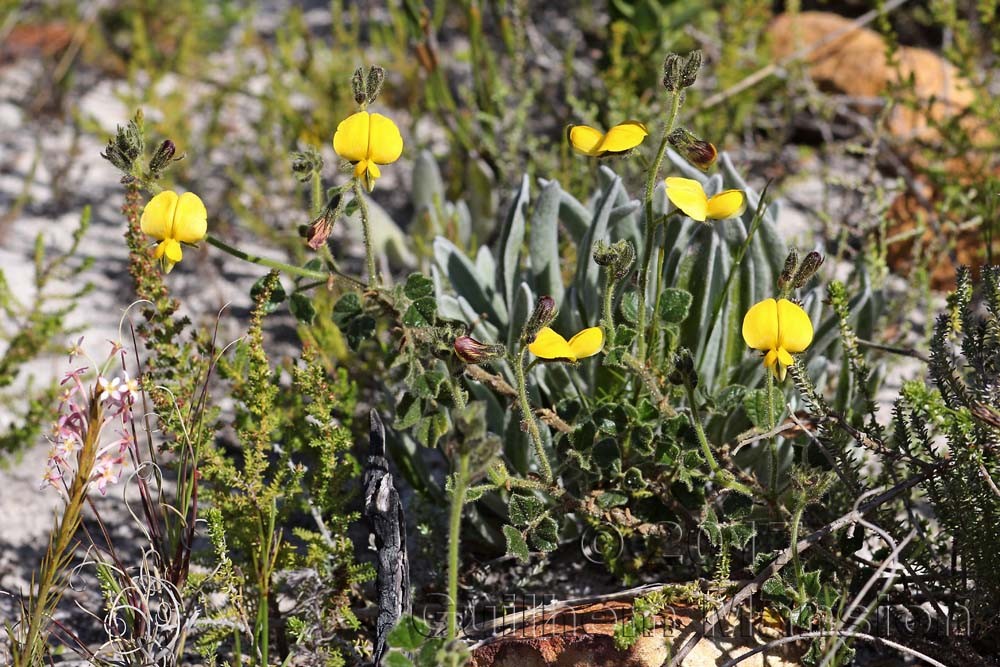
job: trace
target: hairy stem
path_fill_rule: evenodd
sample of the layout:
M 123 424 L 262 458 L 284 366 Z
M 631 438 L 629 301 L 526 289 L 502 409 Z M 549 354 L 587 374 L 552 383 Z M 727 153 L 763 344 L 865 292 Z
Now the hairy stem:
M 353 190 L 359 205 L 359 213 L 361 218 L 364 244 L 366 253 L 366 260 L 368 275 L 368 284 L 369 288 L 375 288 L 379 286 L 379 278 L 376 271 L 376 265 L 372 238 L 370 225 L 369 212 L 359 180 L 356 177 L 353 182 Z
M 647 344 L 645 328 L 646 324 L 646 294 L 648 286 L 648 275 L 649 263 L 651 258 L 653 241 L 657 224 L 653 216 L 653 195 L 655 186 L 668 144 L 668 137 L 674 127 L 680 106 L 682 93 L 679 89 L 672 94 L 670 112 L 663 132 L 658 150 L 647 178 L 644 201 L 645 207 L 645 237 L 641 264 L 638 277 L 638 303 L 639 307 L 637 332 L 638 338 L 638 349 L 637 356 L 641 363 L 645 361 Z
M 695 398 L 694 389 L 691 385 L 686 383 L 685 388 L 689 405 L 692 415 L 692 424 L 694 428 L 704 456 L 710 468 L 713 473 L 718 473 L 720 468 L 712 452 L 705 433 Z
M 325 282 L 329 276 L 325 272 L 308 269 L 247 253 L 232 246 L 209 234 L 205 238 L 207 243 L 242 260 L 277 270 L 290 275 L 303 277 Z
M 551 485 L 553 479 L 552 469 L 545 453 L 541 435 L 527 396 L 524 362 L 527 348 L 523 347 L 516 361 L 511 357 L 510 362 L 514 368 L 519 402 L 523 422 L 526 426 L 533 443 L 541 472 L 544 480 Z
M 448 584 L 447 637 L 450 642 L 457 637 L 458 578 L 460 536 L 462 512 L 468 488 L 469 476 L 469 454 L 463 452 L 459 457 L 459 467 L 455 475 L 455 485 L 452 493 L 450 510 L 448 556 Z

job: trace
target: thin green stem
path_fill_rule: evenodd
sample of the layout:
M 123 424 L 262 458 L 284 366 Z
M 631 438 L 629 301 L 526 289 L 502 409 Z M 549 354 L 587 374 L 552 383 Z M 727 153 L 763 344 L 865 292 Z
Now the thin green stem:
M 328 277 L 327 273 L 293 265 L 247 253 L 232 246 L 209 234 L 204 238 L 207 243 L 242 260 L 277 270 L 290 275 L 326 281 Z
M 655 190 L 655 186 L 668 144 L 668 137 L 674 127 L 680 106 L 682 93 L 678 90 L 673 93 L 671 101 L 671 107 L 657 153 L 647 178 L 644 201 L 645 205 L 645 235 L 641 266 L 639 270 L 638 283 L 638 349 L 637 356 L 640 362 L 644 362 L 646 357 L 646 294 L 648 286 L 648 270 L 651 257 L 654 235 L 657 224 L 653 217 L 653 194 Z
M 322 179 L 321 174 L 317 171 L 313 171 L 311 179 L 311 214 L 313 218 L 319 216 L 326 204 L 322 183 Z
M 554 481 L 551 467 L 544 450 L 544 446 L 537 423 L 527 397 L 524 362 L 527 348 L 523 346 L 517 359 L 512 358 L 508 359 L 514 368 L 519 404 L 523 420 L 526 425 L 534 447 L 543 479 L 550 484 Z
M 778 457 L 777 444 L 777 436 L 772 436 L 769 440 L 769 483 L 771 495 L 775 497 L 777 490 Z M 774 384 L 774 379 L 773 374 L 770 370 L 766 370 L 766 399 L 768 421 L 767 428 L 769 432 L 774 430 L 775 426 L 775 418 L 772 399 L 772 395 Z
M 614 340 L 614 324 L 612 306 L 615 282 L 613 272 L 610 267 L 605 267 L 606 277 L 603 305 L 603 319 L 602 324 L 605 330 L 605 336 L 608 344 L 613 344 Z
M 363 237 L 366 254 L 366 260 L 368 275 L 368 284 L 369 288 L 374 288 L 378 287 L 380 281 L 376 270 L 376 265 L 370 225 L 369 212 L 368 207 L 363 194 L 359 179 L 355 178 L 353 181 L 353 191 L 358 202 L 360 215 L 362 224 Z
M 694 428 L 704 456 L 710 468 L 713 473 L 719 473 L 721 469 L 712 452 L 705 433 L 695 398 L 694 388 L 689 384 L 685 384 L 685 388 L 689 405 L 692 415 L 692 424 Z
M 797 546 L 803 512 L 805 508 L 805 503 L 800 503 L 797 507 L 793 515 L 791 522 L 791 544 L 793 568 L 796 584 L 800 597 L 805 597 L 802 587 L 802 573 L 798 550 Z
M 462 453 L 459 457 L 459 467 L 455 477 L 455 484 L 451 499 L 449 530 L 448 568 L 447 637 L 450 642 L 457 637 L 458 580 L 459 554 L 462 511 L 465 503 L 469 479 L 469 453 Z

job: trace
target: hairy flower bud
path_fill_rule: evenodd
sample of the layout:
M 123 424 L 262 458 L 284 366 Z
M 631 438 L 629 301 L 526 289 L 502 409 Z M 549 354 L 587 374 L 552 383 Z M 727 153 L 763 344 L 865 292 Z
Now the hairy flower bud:
M 629 273 L 635 260 L 636 254 L 634 246 L 628 240 L 622 240 L 610 245 L 600 241 L 594 246 L 593 259 L 598 265 L 608 267 L 615 281 L 619 281 Z
M 664 73 L 662 82 L 665 89 L 671 92 L 678 90 L 680 88 L 681 72 L 683 64 L 682 57 L 677 54 L 669 53 L 665 58 L 663 67 Z
M 664 62 L 664 71 L 663 84 L 666 90 L 672 92 L 689 87 L 694 84 L 701 66 L 703 57 L 701 50 L 694 50 L 685 57 L 674 53 L 668 54 Z
M 685 88 L 692 86 L 695 82 L 703 61 L 703 55 L 701 50 L 696 50 L 689 53 L 682 67 L 680 77 L 680 87 Z
M 541 329 L 549 325 L 555 317 L 556 313 L 556 307 L 555 300 L 550 296 L 542 296 L 538 298 L 533 312 L 525 324 L 522 334 L 522 340 L 529 342 L 533 341 Z
M 485 344 L 469 336 L 461 336 L 456 338 L 453 344 L 454 352 L 462 361 L 472 364 L 480 364 L 500 358 L 505 354 L 506 350 L 504 346 L 499 344 Z
M 385 77 L 385 70 L 380 66 L 374 65 L 369 70 L 366 82 L 366 99 L 368 104 L 373 103 L 378 96 L 382 88 Z
M 805 257 L 791 281 L 792 287 L 797 289 L 803 287 L 815 274 L 823 263 L 825 258 L 817 251 L 811 251 Z
M 161 143 L 150 160 L 149 168 L 153 175 L 157 175 L 165 169 L 174 159 L 176 151 L 176 145 L 171 140 L 167 139 Z
M 292 170 L 296 175 L 300 182 L 305 182 L 311 179 L 314 173 L 321 173 L 324 164 L 323 159 L 319 152 L 314 147 L 309 147 L 305 151 L 292 153 Z
M 363 67 L 358 67 L 353 74 L 351 79 L 353 95 L 356 103 L 359 105 L 365 104 L 367 98 L 366 93 L 364 79 L 364 72 Z
M 668 381 L 675 385 L 687 386 L 693 389 L 697 387 L 698 383 L 698 377 L 694 367 L 694 361 L 691 352 L 686 348 L 682 348 L 673 356 L 673 369 L 668 376 Z
M 798 253 L 793 247 L 787 255 L 782 272 L 779 276 L 777 283 L 778 289 L 784 289 L 786 285 L 790 284 L 798 266 Z
M 307 239 L 308 246 L 314 250 L 316 250 L 325 245 L 331 233 L 335 218 L 334 213 L 339 205 L 341 196 L 338 192 L 331 200 L 318 217 L 313 220 L 308 226 L 304 226 L 300 231 L 300 234 Z
M 700 138 L 684 128 L 677 128 L 668 135 L 668 139 L 672 147 L 690 163 L 703 171 L 707 171 L 716 161 L 718 154 L 716 147 L 711 143 Z

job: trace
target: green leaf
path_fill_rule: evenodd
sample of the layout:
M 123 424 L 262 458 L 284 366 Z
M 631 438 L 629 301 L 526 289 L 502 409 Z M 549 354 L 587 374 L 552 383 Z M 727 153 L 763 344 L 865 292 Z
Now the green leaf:
M 264 312 L 267 314 L 274 312 L 279 305 L 285 300 L 286 294 L 280 282 L 276 281 L 272 290 L 268 301 L 264 306 Z M 251 288 L 250 294 L 251 298 L 255 301 L 259 299 L 264 289 L 265 283 L 268 279 L 266 275 L 256 281 Z
M 390 647 L 405 650 L 417 650 L 431 634 L 429 626 L 420 618 L 408 615 L 401 618 L 395 627 L 389 634 L 387 640 Z
M 289 300 L 289 308 L 293 316 L 300 322 L 307 324 L 311 324 L 315 318 L 316 310 L 310 298 L 301 292 L 297 292 L 292 294 Z
M 542 190 L 532 212 L 529 239 L 529 252 L 534 290 L 537 294 L 553 296 L 557 307 L 561 306 L 564 290 L 562 282 L 558 241 L 558 218 L 561 195 L 561 189 L 557 181 L 550 181 Z
M 773 415 L 775 425 L 784 412 L 784 396 L 779 388 L 772 386 L 771 391 L 771 408 L 769 413 L 767 389 L 756 389 L 748 391 L 745 395 L 743 401 L 743 407 L 748 417 L 755 427 L 766 430 L 772 428 L 769 418 Z
M 519 562 L 527 562 L 529 558 L 529 550 L 524 537 L 518 529 L 510 525 L 505 525 L 502 529 L 506 539 L 507 555 L 515 556 Z
M 358 294 L 351 292 L 341 297 L 335 305 L 333 309 L 332 319 L 339 328 L 343 329 L 348 322 L 362 313 L 362 307 Z
M 520 494 L 513 494 L 510 498 L 509 509 L 510 521 L 516 526 L 525 526 L 535 521 L 544 510 L 544 504 L 537 497 Z
M 498 248 L 498 260 L 499 272 L 497 289 L 501 292 L 508 307 L 513 303 L 514 291 L 519 257 L 524 240 L 526 227 L 525 212 L 529 198 L 530 182 L 526 173 L 513 200 L 500 236 L 500 242 Z
M 687 318 L 693 298 L 691 294 L 685 290 L 677 288 L 666 288 L 660 296 L 658 307 L 658 312 L 661 319 L 664 323 L 673 324 L 679 324 Z
M 556 522 L 553 518 L 546 516 L 533 528 L 529 532 L 529 537 L 532 545 L 536 547 L 539 551 L 546 552 L 554 551 L 558 545 L 558 526 Z
M 773 597 L 783 597 L 786 593 L 786 586 L 783 580 L 778 576 L 772 576 L 763 583 L 761 590 L 766 594 Z
M 609 491 L 604 491 L 597 499 L 597 504 L 600 508 L 605 509 L 626 505 L 628 502 L 628 497 L 623 494 Z
M 423 406 L 423 402 L 412 395 L 413 394 L 405 393 L 399 403 L 396 410 L 396 417 L 394 423 L 394 427 L 398 430 L 404 430 L 410 428 L 416 424 L 422 415 Z
M 634 291 L 629 291 L 624 294 L 621 301 L 620 308 L 623 317 L 631 324 L 636 324 L 638 320 L 638 294 Z
M 402 653 L 394 652 L 389 652 L 384 659 L 384 664 L 388 667 L 413 667 L 413 662 Z
M 426 296 L 417 299 L 412 303 L 403 315 L 402 322 L 405 326 L 412 327 L 428 327 L 433 326 L 436 318 L 437 305 L 436 300 L 433 296 Z
M 404 294 L 409 298 L 415 300 L 434 295 L 434 284 L 432 280 L 420 273 L 413 273 L 408 276 L 404 289 Z
M 426 399 L 432 399 L 436 397 L 445 378 L 444 374 L 439 371 L 427 371 L 417 376 L 411 388 L 416 397 Z

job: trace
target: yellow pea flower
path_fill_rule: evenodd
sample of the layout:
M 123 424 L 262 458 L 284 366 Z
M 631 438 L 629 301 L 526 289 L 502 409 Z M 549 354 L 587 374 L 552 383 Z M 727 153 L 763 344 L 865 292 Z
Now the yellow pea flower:
M 159 241 L 153 254 L 155 258 L 160 260 L 164 271 L 169 273 L 175 264 L 181 261 L 183 255 L 181 243 L 194 244 L 203 239 L 207 231 L 207 211 L 203 202 L 197 195 L 189 192 L 179 196 L 173 191 L 165 190 L 152 198 L 145 206 L 140 219 L 141 230 Z
M 747 346 L 765 352 L 764 364 L 778 379 L 783 381 L 786 375 L 787 367 L 793 364 L 792 353 L 802 352 L 811 344 L 813 337 L 813 327 L 807 314 L 800 306 L 786 299 L 777 300 L 770 298 L 753 305 L 746 314 L 742 326 L 742 334 Z
M 629 120 L 613 127 L 605 134 L 595 128 L 583 125 L 569 126 L 568 135 L 570 143 L 575 150 L 585 155 L 593 157 L 599 157 L 624 153 L 640 145 L 649 133 L 644 124 L 634 120 Z
M 745 210 L 747 204 L 745 195 L 742 191 L 733 189 L 724 191 L 708 198 L 701 184 L 696 180 L 679 177 L 667 177 L 665 181 L 667 198 L 680 210 L 694 220 L 704 222 L 708 219 L 723 219 L 741 216 Z
M 369 192 L 373 190 L 376 180 L 381 174 L 378 165 L 390 164 L 399 158 L 403 149 L 403 142 L 399 129 L 392 120 L 380 114 L 360 110 L 339 123 L 333 139 L 334 149 L 339 156 L 354 164 L 354 176 L 360 178 Z
M 595 355 L 602 350 L 604 343 L 603 330 L 599 327 L 593 327 L 585 329 L 576 334 L 568 341 L 549 327 L 542 327 L 534 340 L 528 347 L 529 351 L 537 357 L 544 359 L 554 359 L 574 361 Z

